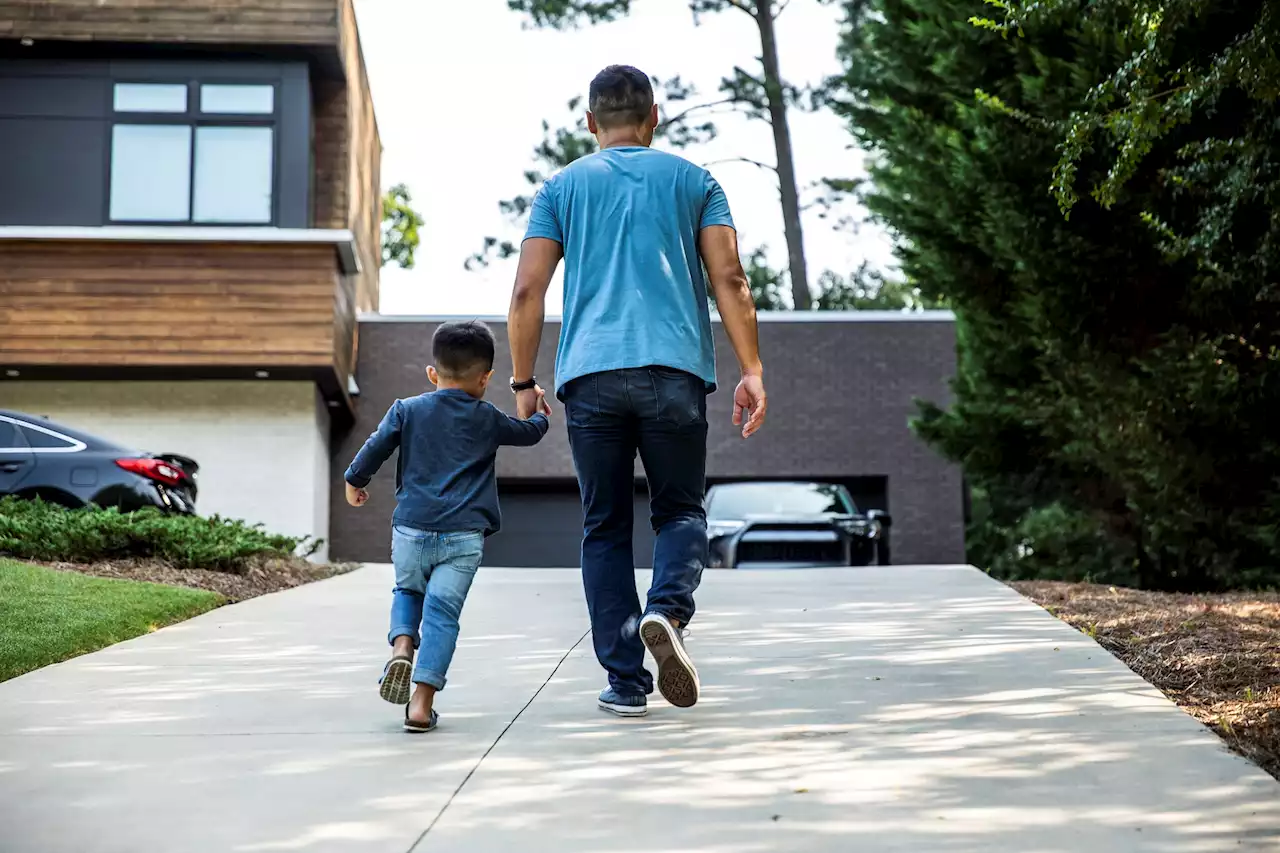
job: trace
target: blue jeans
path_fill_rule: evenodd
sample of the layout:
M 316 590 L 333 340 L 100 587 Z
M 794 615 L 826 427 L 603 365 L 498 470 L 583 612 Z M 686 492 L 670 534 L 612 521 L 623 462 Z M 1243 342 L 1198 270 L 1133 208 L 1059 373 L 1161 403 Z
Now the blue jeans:
M 455 651 L 459 630 L 459 617 L 482 557 L 484 538 L 482 532 L 429 532 L 397 525 L 393 527 L 392 556 L 396 578 L 391 609 L 389 643 L 408 635 L 419 650 L 412 680 L 441 689 L 445 686 L 448 669 Z
M 695 613 L 693 596 L 707 560 L 706 517 L 704 507 L 707 424 L 705 383 L 694 375 L 658 366 L 593 374 L 573 380 L 563 390 L 568 433 L 580 486 L 584 516 L 582 569 L 596 656 L 608 673 L 610 686 L 623 696 L 652 693 L 653 677 L 644 667 L 644 648 L 634 625 L 642 613 L 635 586 L 633 548 L 634 459 L 640 453 L 650 492 L 651 525 L 657 533 L 653 560 L 654 572 L 646 609 L 688 623 Z

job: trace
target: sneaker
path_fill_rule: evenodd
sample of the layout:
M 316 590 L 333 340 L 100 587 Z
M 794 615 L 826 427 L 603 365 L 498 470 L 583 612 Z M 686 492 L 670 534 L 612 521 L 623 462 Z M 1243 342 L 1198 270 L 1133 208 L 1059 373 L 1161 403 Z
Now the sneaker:
M 598 698 L 598 705 L 601 709 L 622 717 L 640 717 L 647 715 L 647 698 L 644 694 L 632 695 L 623 695 L 618 693 L 612 688 L 608 688 L 601 692 Z
M 660 693 L 672 706 L 684 708 L 693 706 L 699 698 L 700 685 L 696 669 L 684 646 L 681 632 L 672 626 L 666 616 L 656 613 L 648 613 L 641 619 L 639 631 L 642 642 L 653 656 L 658 668 L 657 686 Z

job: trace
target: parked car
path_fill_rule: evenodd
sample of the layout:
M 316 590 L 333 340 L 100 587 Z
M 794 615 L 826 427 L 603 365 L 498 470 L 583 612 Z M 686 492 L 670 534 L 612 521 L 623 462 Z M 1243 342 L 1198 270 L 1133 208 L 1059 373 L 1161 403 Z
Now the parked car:
M 24 498 L 36 498 L 73 508 L 94 504 L 131 511 L 150 506 L 170 513 L 193 514 L 196 508 L 198 463 L 178 454 L 152 454 L 129 450 L 102 439 L 30 415 L 0 410 L 0 496 L 15 495 Z
M 758 567 L 767 568 L 889 564 L 888 532 L 892 517 L 881 511 L 860 512 L 847 489 L 841 485 L 817 482 L 744 482 L 712 486 L 706 497 L 711 567 L 732 568 Z

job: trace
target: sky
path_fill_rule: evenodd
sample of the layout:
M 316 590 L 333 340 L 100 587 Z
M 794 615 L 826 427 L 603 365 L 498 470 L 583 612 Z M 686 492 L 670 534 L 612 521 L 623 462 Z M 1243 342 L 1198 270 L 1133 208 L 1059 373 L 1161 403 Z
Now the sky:
M 523 16 L 508 10 L 506 0 L 356 0 L 356 11 L 383 147 L 383 187 L 405 182 L 424 221 L 414 269 L 383 268 L 380 311 L 385 314 L 505 315 L 515 271 L 515 259 L 472 272 L 462 266 L 489 234 L 518 242 L 521 232 L 498 211 L 498 201 L 527 191 L 522 174 L 533 165 L 532 150 L 542 138 L 542 120 L 560 126 L 570 123 L 567 101 L 584 94 L 593 75 L 608 64 L 630 64 L 664 80 L 678 74 L 713 100 L 721 77 L 736 64 L 754 72 L 759 48 L 754 22 L 737 10 L 704 16 L 702 26 L 695 26 L 686 0 L 635 0 L 632 15 L 620 22 L 568 32 L 524 29 Z M 811 0 L 795 0 L 777 23 L 783 76 L 796 85 L 814 84 L 840 68 L 835 56 L 840 10 Z M 767 244 L 773 266 L 784 267 L 787 255 L 774 176 L 742 162 L 708 165 L 727 193 L 745 251 Z M 829 113 L 807 114 L 792 110 L 790 124 L 800 187 L 823 177 L 856 177 L 862 175 L 862 157 L 843 122 Z M 805 215 L 805 247 L 812 280 L 825 268 L 847 275 L 866 260 L 881 268 L 892 264 L 890 239 L 879 229 L 865 224 L 855 233 L 837 232 L 812 209 Z M 679 152 L 699 164 L 736 156 L 775 162 L 769 125 L 727 115 L 719 122 L 721 134 L 713 143 Z M 559 274 L 548 297 L 548 314 L 557 314 L 562 293 Z

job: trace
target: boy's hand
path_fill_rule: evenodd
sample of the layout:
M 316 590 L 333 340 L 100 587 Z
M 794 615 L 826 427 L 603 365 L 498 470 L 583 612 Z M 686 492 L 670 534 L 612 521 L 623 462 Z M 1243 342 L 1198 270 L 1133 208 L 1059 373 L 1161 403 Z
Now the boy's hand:
M 366 489 L 356 487 L 349 483 L 345 484 L 347 502 L 353 507 L 361 507 L 369 500 L 369 494 Z
M 517 410 L 517 417 L 521 420 L 527 420 L 539 411 L 549 417 L 551 413 L 551 409 L 545 398 L 545 391 L 538 385 L 533 388 L 518 392 L 516 396 Z

